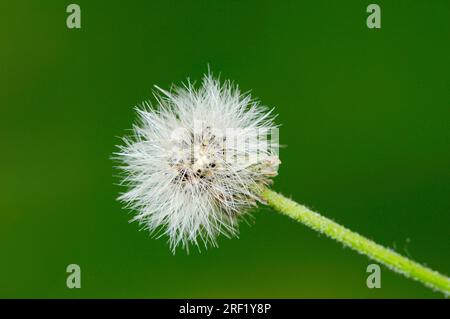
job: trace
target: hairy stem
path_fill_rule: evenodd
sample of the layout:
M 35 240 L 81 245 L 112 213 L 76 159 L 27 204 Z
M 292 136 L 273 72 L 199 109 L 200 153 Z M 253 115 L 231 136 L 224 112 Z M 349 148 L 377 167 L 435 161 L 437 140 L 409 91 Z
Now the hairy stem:
M 443 275 L 419 264 L 352 231 L 321 215 L 291 200 L 267 188 L 263 188 L 260 194 L 261 198 L 270 206 L 281 213 L 290 217 L 321 233 L 322 233 L 335 240 L 374 260 L 383 264 L 389 268 L 407 277 L 414 279 L 435 290 L 442 291 L 447 297 L 450 293 L 450 279 Z

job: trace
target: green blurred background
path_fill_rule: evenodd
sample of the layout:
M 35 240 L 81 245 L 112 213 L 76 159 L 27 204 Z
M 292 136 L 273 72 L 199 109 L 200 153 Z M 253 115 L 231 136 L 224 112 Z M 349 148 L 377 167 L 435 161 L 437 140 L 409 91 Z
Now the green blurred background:
M 151 97 L 154 83 L 164 88 L 187 79 L 199 80 L 209 64 L 213 72 L 237 82 L 244 91 L 249 90 L 265 104 L 276 107 L 279 116 L 282 163 L 274 188 L 370 238 L 450 275 L 450 198 L 450 89 L 450 1 L 377 1 L 382 11 L 382 29 L 372 31 L 366 27 L 368 1 L 120 1 L 75 1 L 81 6 L 81 30 L 66 28 L 67 1 L 2 1 L 0 11 L 0 297 L 80 298 L 84 297 L 145 298 L 193 297 L 354 298 L 437 298 L 443 297 L 382 267 L 382 289 L 367 289 L 366 283 L 368 259 L 266 208 L 255 212 L 253 225 L 241 224 L 240 239 L 220 239 L 218 249 L 172 255 L 164 239 L 156 240 L 129 222 L 130 216 L 115 199 L 121 190 L 110 156 L 135 119 L 133 106 Z M 81 265 L 82 289 L 66 288 L 66 265 L 73 263 Z

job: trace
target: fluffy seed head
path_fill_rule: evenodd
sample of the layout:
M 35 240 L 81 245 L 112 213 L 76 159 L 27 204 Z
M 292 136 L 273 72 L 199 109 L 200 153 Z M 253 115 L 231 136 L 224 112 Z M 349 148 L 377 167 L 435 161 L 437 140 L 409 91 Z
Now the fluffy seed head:
M 155 93 L 157 105 L 153 107 L 148 103 L 137 108 L 139 120 L 133 128 L 133 135 L 124 138 L 116 154 L 123 172 L 122 183 L 127 186 L 127 191 L 118 198 L 137 213 L 133 219 L 152 232 L 158 234 L 167 234 L 173 252 L 178 244 L 187 249 L 190 242 L 216 245 L 216 238 L 220 233 L 228 236 L 237 235 L 238 222 L 258 200 L 256 192 L 257 187 L 271 182 L 271 178 L 277 174 L 279 164 L 277 130 L 271 110 L 261 105 L 247 94 L 241 94 L 238 88 L 228 81 L 221 83 L 210 75 L 205 75 L 200 88 L 196 89 L 189 83 L 181 87 L 175 87 L 170 92 L 158 88 L 159 93 Z

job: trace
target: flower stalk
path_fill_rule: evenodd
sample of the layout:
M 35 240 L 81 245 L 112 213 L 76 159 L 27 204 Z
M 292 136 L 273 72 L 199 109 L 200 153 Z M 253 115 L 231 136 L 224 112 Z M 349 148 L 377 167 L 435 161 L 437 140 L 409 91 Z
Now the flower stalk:
M 431 289 L 443 292 L 446 296 L 450 295 L 450 279 L 440 273 L 411 260 L 360 235 L 290 199 L 267 188 L 263 188 L 260 193 L 261 199 L 274 209 L 283 214 L 317 231 L 374 260 L 386 266 L 396 272 L 420 282 Z

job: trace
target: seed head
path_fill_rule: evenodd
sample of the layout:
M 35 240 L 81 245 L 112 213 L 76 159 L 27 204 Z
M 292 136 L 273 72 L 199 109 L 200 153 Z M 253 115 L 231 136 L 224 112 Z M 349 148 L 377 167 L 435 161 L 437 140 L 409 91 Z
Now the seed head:
M 155 93 L 156 105 L 152 107 L 148 102 L 137 108 L 139 121 L 133 128 L 132 136 L 125 137 L 116 158 L 120 161 L 123 174 L 122 184 L 127 185 L 127 191 L 118 198 L 136 213 L 133 219 L 155 234 L 167 234 L 173 252 L 178 244 L 187 249 L 190 242 L 197 245 L 201 242 L 216 246 L 216 238 L 220 233 L 230 237 L 238 233 L 238 222 L 258 200 L 256 188 L 271 182 L 271 178 L 277 175 L 279 161 L 277 153 L 277 130 L 271 110 L 252 99 L 249 94 L 241 94 L 238 88 L 228 81 L 221 83 L 208 74 L 204 78 L 200 88 L 196 89 L 189 82 L 181 87 L 174 87 L 170 92 L 160 89 Z

